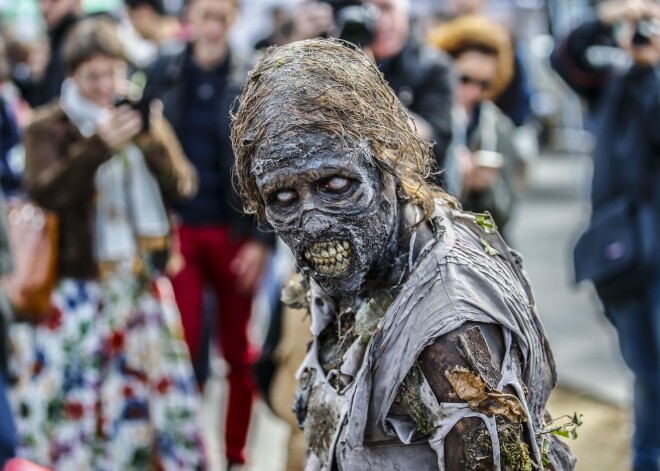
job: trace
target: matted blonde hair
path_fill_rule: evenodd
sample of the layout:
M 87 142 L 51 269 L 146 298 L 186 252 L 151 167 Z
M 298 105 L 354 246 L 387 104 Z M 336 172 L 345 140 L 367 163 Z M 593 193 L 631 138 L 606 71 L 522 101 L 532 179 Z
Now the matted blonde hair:
M 445 200 L 447 204 L 456 205 L 455 200 L 440 189 L 427 181 L 435 162 L 431 143 L 419 137 L 409 123 L 409 115 L 374 64 L 362 53 L 347 43 L 337 40 L 316 39 L 296 42 L 282 47 L 271 47 L 251 72 L 241 91 L 239 109 L 232 119 L 232 143 L 236 158 L 235 171 L 246 211 L 257 215 L 260 221 L 265 220 L 264 203 L 258 190 L 252 170 L 252 159 L 260 148 L 281 139 L 289 132 L 322 132 L 341 137 L 345 143 L 353 146 L 367 140 L 372 147 L 378 166 L 398 179 L 401 197 L 409 199 L 420 207 L 426 219 L 432 216 L 436 197 Z

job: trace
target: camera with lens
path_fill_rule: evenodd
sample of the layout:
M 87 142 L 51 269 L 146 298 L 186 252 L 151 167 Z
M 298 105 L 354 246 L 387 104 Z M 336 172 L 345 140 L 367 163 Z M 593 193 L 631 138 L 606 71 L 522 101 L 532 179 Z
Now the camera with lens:
M 636 22 L 635 29 L 632 38 L 632 44 L 635 46 L 645 46 L 650 44 L 653 37 L 660 35 L 660 21 L 653 19 L 647 19 Z
M 148 131 L 150 124 L 150 104 L 147 100 L 143 99 L 136 100 L 125 97 L 121 97 L 114 100 L 113 105 L 117 108 L 121 106 L 128 106 L 135 111 L 139 113 L 142 121 L 142 127 L 141 131 Z
M 333 8 L 334 16 L 334 21 L 338 29 L 338 38 L 354 44 L 361 47 L 367 46 L 373 41 L 375 26 L 378 15 L 378 11 L 373 7 L 363 5 L 361 1 L 349 0 L 322 0 Z

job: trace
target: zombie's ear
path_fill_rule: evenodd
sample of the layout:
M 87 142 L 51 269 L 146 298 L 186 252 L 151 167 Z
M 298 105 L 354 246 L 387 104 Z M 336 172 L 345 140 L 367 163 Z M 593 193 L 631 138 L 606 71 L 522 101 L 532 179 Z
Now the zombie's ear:
M 396 187 L 396 193 L 397 199 L 401 202 L 405 202 L 411 200 L 411 196 L 407 191 L 405 187 L 402 183 L 401 181 L 398 177 L 394 176 L 395 183 Z
M 249 131 L 244 134 L 241 144 L 243 145 L 241 146 L 249 147 L 254 145 L 255 141 L 255 132 L 253 131 Z

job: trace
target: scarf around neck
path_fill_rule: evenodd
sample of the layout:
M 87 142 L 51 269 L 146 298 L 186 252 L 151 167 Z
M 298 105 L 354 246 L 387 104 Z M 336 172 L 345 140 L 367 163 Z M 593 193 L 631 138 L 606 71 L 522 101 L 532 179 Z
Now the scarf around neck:
M 148 238 L 163 237 L 169 233 L 169 223 L 157 181 L 148 168 L 142 151 L 133 144 L 129 144 L 100 166 L 95 174 L 95 182 L 97 197 L 95 222 L 96 256 L 98 261 L 121 261 L 130 260 L 138 254 L 138 238 Z M 98 124 L 108 116 L 109 112 L 82 96 L 73 79 L 67 79 L 62 85 L 60 105 L 66 115 L 78 128 L 83 136 L 90 137 L 96 130 Z

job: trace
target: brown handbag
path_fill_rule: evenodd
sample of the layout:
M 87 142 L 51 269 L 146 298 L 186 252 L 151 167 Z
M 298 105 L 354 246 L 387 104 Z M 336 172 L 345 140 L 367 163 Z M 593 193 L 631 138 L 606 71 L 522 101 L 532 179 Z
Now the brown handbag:
M 14 310 L 14 320 L 21 322 L 39 323 L 52 312 L 51 296 L 56 280 L 58 232 L 58 220 L 55 214 L 44 210 L 28 199 L 12 199 L 7 206 L 8 233 L 14 264 L 14 270 L 2 279 L 2 286 Z

